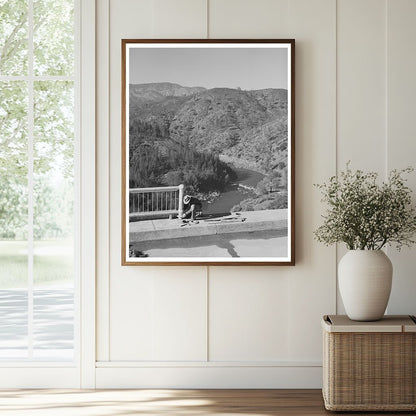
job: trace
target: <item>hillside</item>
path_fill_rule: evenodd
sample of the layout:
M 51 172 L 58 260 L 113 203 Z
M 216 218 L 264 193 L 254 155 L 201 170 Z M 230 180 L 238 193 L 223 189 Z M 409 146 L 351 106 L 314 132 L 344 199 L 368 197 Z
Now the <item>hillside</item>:
M 167 97 L 177 97 L 188 96 L 204 90 L 206 89 L 202 87 L 184 87 L 178 84 L 165 82 L 163 83 L 135 84 L 132 84 L 129 86 L 130 90 L 130 98 L 137 102 L 138 101 L 160 101 Z
M 241 193 L 229 208 L 233 211 L 287 208 L 287 159 L 288 155 L 287 112 L 287 90 L 271 89 L 244 91 L 240 89 L 188 87 L 170 83 L 130 85 L 129 104 L 129 157 L 130 187 L 162 186 L 184 184 L 187 193 L 193 194 L 206 201 L 212 201 L 226 195 L 229 190 L 239 186 L 238 168 L 261 172 L 264 176 L 247 194 Z
M 280 162 L 280 170 L 287 159 L 287 90 L 269 89 L 251 91 L 223 88 L 205 89 L 201 87 L 184 87 L 177 84 L 165 83 L 148 84 L 130 85 L 130 150 L 137 150 L 144 145 L 156 147 L 159 152 L 165 153 L 181 146 L 192 148 L 198 152 L 220 154 L 223 160 L 232 161 L 234 165 L 253 169 L 268 174 L 274 170 Z

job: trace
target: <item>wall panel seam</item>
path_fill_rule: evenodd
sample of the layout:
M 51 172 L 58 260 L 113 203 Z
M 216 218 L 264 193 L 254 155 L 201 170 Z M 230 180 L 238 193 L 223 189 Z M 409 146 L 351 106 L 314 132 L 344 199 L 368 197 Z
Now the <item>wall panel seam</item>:
M 210 361 L 210 321 L 209 317 L 210 311 L 209 303 L 210 299 L 210 295 L 209 291 L 210 287 L 210 269 L 208 265 L 206 268 L 206 362 Z
M 209 29 L 210 21 L 210 15 L 209 17 L 210 9 L 210 0 L 206 0 L 206 38 L 209 39 L 210 37 Z
M 389 163 L 388 164 L 389 145 L 389 105 L 389 0 L 384 0 L 385 14 L 385 36 L 384 40 L 385 44 L 385 81 L 385 92 L 384 96 L 385 102 L 385 126 L 384 149 L 385 153 L 384 162 L 384 177 L 386 181 L 388 177 Z M 389 254 L 389 248 L 388 246 L 385 248 L 386 254 Z M 389 306 L 387 306 L 387 314 L 389 310 Z
M 389 134 L 389 0 L 385 0 L 385 179 L 387 179 L 389 166 L 388 167 Z
M 335 5 L 335 174 L 339 173 L 338 172 L 338 139 L 339 135 L 338 126 L 338 58 L 338 38 L 339 40 L 338 31 L 338 6 L 339 0 L 336 0 Z M 337 261 L 339 253 L 338 252 L 338 244 L 335 244 L 335 268 L 334 272 L 335 278 L 335 313 L 338 313 L 338 274 Z
M 111 78 L 110 73 L 111 69 L 110 62 L 110 47 L 111 19 L 110 0 L 107 0 L 106 10 L 107 8 L 107 19 L 106 23 L 107 27 L 107 39 L 106 39 L 108 51 L 107 58 L 107 69 L 108 67 L 107 75 L 108 79 L 107 88 L 107 108 L 106 112 L 108 121 L 107 130 L 107 138 L 108 165 L 111 166 L 110 138 L 109 138 L 111 125 L 110 112 L 110 98 L 111 100 L 110 82 Z M 111 268 L 110 251 L 110 227 L 111 209 L 110 198 L 108 198 L 108 216 L 107 220 L 108 240 L 107 251 L 108 249 L 108 262 L 107 266 L 108 268 L 107 285 L 106 285 L 108 293 L 107 300 L 107 313 L 106 313 L 108 325 L 108 330 L 106 331 L 107 341 L 108 357 L 111 358 L 111 349 L 110 336 L 111 332 L 110 319 L 111 316 L 110 311 L 111 299 L 110 301 L 111 293 L 110 272 Z M 109 167 L 107 180 L 108 184 L 108 195 L 111 196 L 110 169 Z

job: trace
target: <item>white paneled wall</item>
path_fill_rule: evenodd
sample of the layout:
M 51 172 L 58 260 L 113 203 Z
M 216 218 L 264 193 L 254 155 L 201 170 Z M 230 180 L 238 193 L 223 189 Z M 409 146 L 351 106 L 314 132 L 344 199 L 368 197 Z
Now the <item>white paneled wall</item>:
M 289 302 L 288 280 L 287 276 L 279 276 L 275 269 L 250 267 L 244 268 L 244 276 L 240 268 L 210 267 L 209 275 L 209 361 L 234 361 L 243 362 L 280 361 L 289 359 L 289 322 L 288 318 Z
M 388 1 L 387 36 L 387 109 L 388 113 L 387 120 L 387 169 L 398 168 L 404 168 L 410 165 L 416 168 L 416 48 L 415 44 L 416 36 L 416 2 L 411 0 Z M 394 265 L 394 277 L 389 312 L 406 313 L 409 308 L 416 313 L 416 249 L 404 249 L 399 253 L 393 250 L 389 250 L 389 255 Z M 416 189 L 416 173 L 409 180 L 409 184 L 415 192 Z
M 339 171 L 343 169 L 350 160 L 352 168 L 363 168 L 384 173 L 386 156 L 386 49 L 386 2 L 378 0 L 338 0 L 337 13 L 337 159 Z
M 209 29 L 208 35 L 212 38 L 275 38 L 290 38 L 288 30 L 289 21 L 288 17 L 289 9 L 289 2 L 286 0 L 260 0 L 252 1 L 230 0 L 210 0 L 208 9 Z
M 324 247 L 313 240 L 312 232 L 320 222 L 322 211 L 319 193 L 312 187 L 344 167 L 346 162 L 351 159 L 353 167 L 374 169 L 384 176 L 388 168 L 416 165 L 416 135 L 414 98 L 416 94 L 416 53 L 414 49 L 416 2 L 412 0 L 99 0 L 97 4 L 97 100 L 98 108 L 97 131 L 98 242 L 97 281 L 97 387 L 319 387 L 321 383 L 321 347 L 320 316 L 337 311 L 336 269 L 337 249 Z M 121 39 L 126 38 L 296 38 L 296 267 L 121 267 L 121 187 L 121 89 Z M 389 313 L 416 313 L 415 249 L 398 254 L 391 252 L 396 273 Z M 411 184 L 416 190 L 416 181 L 413 177 Z

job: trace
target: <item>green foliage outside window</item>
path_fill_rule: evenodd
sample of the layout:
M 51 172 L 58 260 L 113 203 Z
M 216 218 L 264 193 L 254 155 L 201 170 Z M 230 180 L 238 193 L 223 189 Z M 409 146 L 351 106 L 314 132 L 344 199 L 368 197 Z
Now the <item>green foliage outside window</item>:
M 29 1 L 25 0 L 0 0 L 0 239 L 27 239 L 28 213 L 28 185 L 29 165 L 28 161 L 29 147 L 28 134 L 29 122 L 29 96 L 30 80 L 26 78 L 14 79 L 9 77 L 28 77 L 29 73 L 29 58 L 28 35 L 29 31 L 28 14 Z M 71 236 L 72 232 L 74 165 L 74 84 L 72 80 L 39 80 L 35 80 L 33 86 L 33 214 L 34 238 L 39 239 Z M 64 0 L 33 0 L 33 76 L 59 76 L 72 77 L 74 73 L 74 1 Z

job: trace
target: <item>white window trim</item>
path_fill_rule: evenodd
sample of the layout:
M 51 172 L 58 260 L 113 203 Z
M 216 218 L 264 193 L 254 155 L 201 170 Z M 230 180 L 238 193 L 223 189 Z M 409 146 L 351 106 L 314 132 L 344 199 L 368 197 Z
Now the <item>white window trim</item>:
M 81 25 L 80 84 L 80 165 L 81 169 L 80 176 L 80 205 L 81 209 L 80 216 L 81 243 L 80 252 L 80 297 L 79 301 L 80 311 L 80 388 L 95 388 L 96 333 L 96 214 L 96 147 L 95 143 L 96 137 L 96 99 L 95 84 L 96 80 L 95 59 L 95 23 L 96 9 L 95 0 L 79 0 L 80 4 Z
M 75 303 L 78 307 L 75 320 L 75 340 L 74 363 L 61 362 L 19 361 L 0 362 L 0 388 L 25 388 L 36 387 L 51 388 L 56 387 L 95 388 L 95 268 L 95 128 L 95 0 L 75 0 L 75 42 L 76 48 L 75 59 L 76 77 L 54 76 L 33 77 L 33 66 L 29 70 L 28 76 L 1 76 L 1 81 L 29 81 L 52 80 L 75 81 L 75 98 L 79 105 L 76 124 L 77 136 L 75 152 L 79 167 L 76 171 L 77 192 L 76 205 L 79 211 L 76 216 L 79 246 L 75 253 Z M 33 125 L 28 128 L 29 181 L 33 179 Z M 29 258 L 29 277 L 29 308 L 33 299 L 33 243 L 28 248 Z M 33 37 L 33 8 L 29 9 L 29 45 L 33 45 L 31 41 Z M 29 108 L 28 119 L 33 121 L 33 88 L 29 88 Z M 33 193 L 31 189 L 29 197 L 29 221 L 33 221 Z M 29 46 L 29 65 L 33 65 L 33 46 Z M 33 326 L 33 315 L 29 320 L 29 326 Z M 29 345 L 29 352 L 34 347 Z M 33 242 L 33 238 L 28 238 Z

